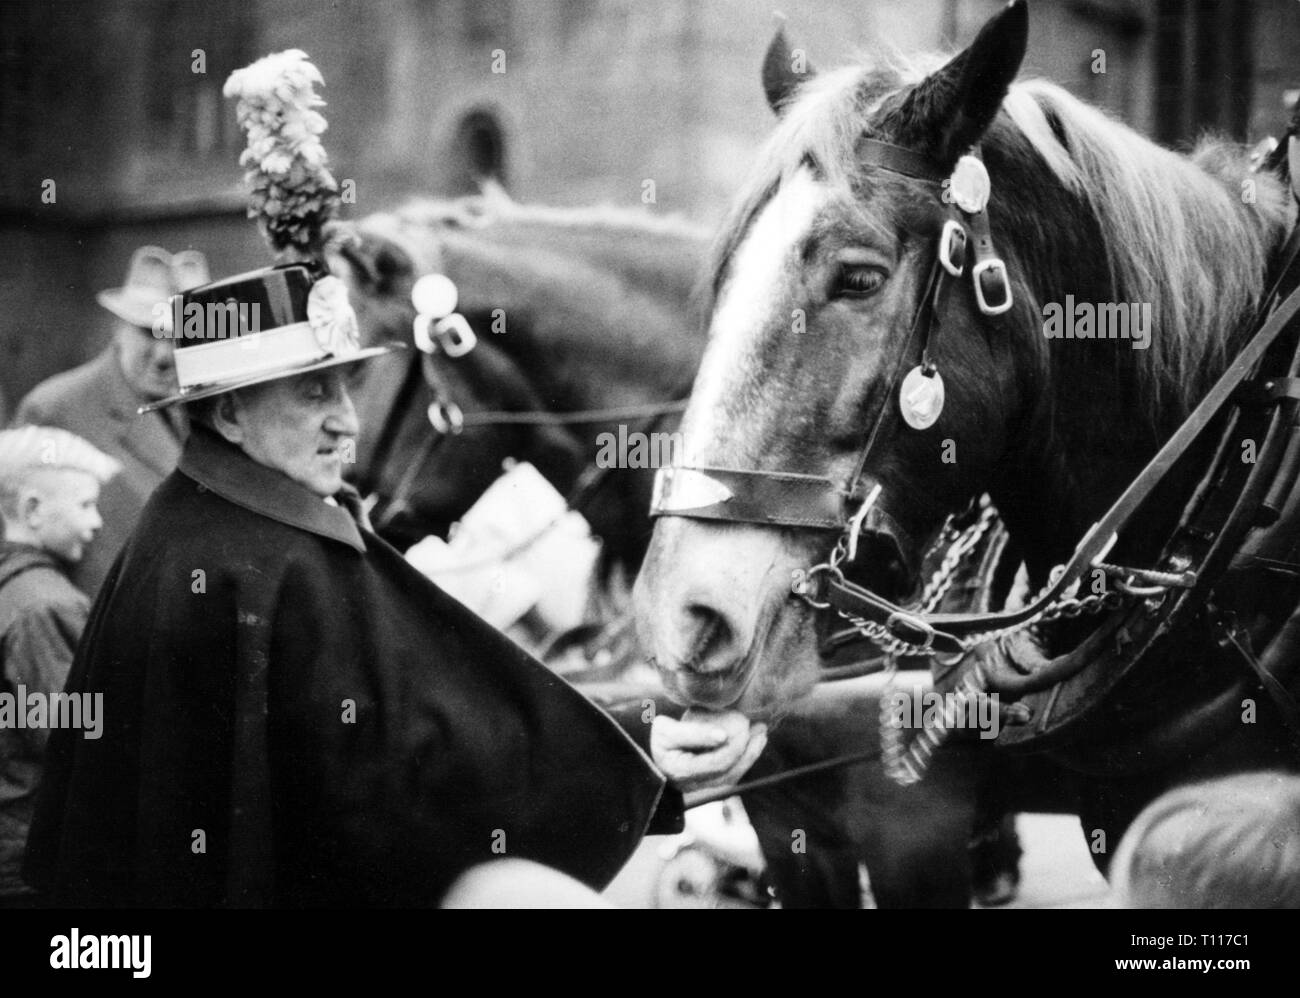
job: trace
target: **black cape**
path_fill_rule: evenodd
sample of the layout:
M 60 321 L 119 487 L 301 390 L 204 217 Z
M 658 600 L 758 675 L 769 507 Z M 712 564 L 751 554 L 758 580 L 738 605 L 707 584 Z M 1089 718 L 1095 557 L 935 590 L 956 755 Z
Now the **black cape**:
M 600 889 L 615 875 L 643 835 L 663 791 L 663 778 L 623 730 L 588 700 L 410 567 L 396 550 L 285 476 L 256 463 L 208 430 L 196 429 L 175 472 L 158 488 L 98 597 L 69 677 L 68 690 L 103 693 L 103 734 L 97 741 L 68 730 L 54 732 L 27 853 L 26 878 L 56 903 L 79 906 L 414 906 L 435 904 L 453 879 L 471 864 L 504 856 L 538 860 Z

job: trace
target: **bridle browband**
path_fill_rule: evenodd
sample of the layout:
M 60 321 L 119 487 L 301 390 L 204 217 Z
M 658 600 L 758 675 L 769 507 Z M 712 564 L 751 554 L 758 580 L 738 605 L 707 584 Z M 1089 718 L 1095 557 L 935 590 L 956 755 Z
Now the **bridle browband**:
M 891 387 L 864 439 L 851 475 L 845 480 L 794 472 L 679 465 L 659 469 L 650 515 L 838 531 L 841 535 L 831 562 L 808 571 L 796 584 L 796 594 L 808 596 L 822 571 L 844 582 L 839 563 L 853 560 L 862 534 L 882 535 L 892 540 L 912 576 L 921 549 L 898 517 L 889 511 L 882 484 L 867 468 L 889 411 L 889 399 L 896 396 L 906 424 L 921 432 L 934 424 L 943 408 L 944 394 L 936 347 L 949 285 L 965 276 L 969 256 L 975 258 L 970 273 L 977 305 L 984 316 L 999 316 L 1014 304 L 1007 269 L 995 250 L 988 219 L 989 179 L 976 147 L 950 171 L 914 150 L 865 136 L 857 144 L 858 163 L 931 185 L 946 214 L 931 265 L 902 347 L 894 360 L 887 384 Z M 899 621 L 912 615 L 882 599 Z M 918 624 L 910 618 L 903 629 L 914 638 Z M 906 370 L 920 343 L 919 363 Z

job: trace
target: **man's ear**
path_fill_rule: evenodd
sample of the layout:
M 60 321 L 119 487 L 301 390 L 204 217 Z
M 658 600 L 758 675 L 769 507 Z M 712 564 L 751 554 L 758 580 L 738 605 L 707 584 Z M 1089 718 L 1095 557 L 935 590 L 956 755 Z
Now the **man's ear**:
M 224 439 L 237 446 L 243 443 L 245 436 L 244 428 L 240 422 L 240 408 L 234 392 L 227 392 L 217 397 L 211 413 L 211 420 L 213 427 Z
M 19 522 L 29 528 L 37 527 L 42 518 L 42 505 L 44 497 L 40 490 L 30 485 L 25 485 L 19 491 L 16 504 Z

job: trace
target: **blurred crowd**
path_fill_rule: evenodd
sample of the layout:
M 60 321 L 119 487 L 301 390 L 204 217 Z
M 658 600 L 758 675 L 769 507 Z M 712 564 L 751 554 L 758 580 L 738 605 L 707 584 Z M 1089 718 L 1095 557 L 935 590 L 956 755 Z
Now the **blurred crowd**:
M 0 640 L 3 651 L 5 690 L 55 693 L 63 690 L 89 608 L 151 493 L 175 467 L 188 429 L 182 409 L 166 409 L 143 416 L 136 409 L 175 390 L 170 342 L 155 335 L 156 307 L 178 292 L 209 281 L 205 256 L 195 251 L 172 252 L 146 245 L 133 254 L 123 286 L 99 292 L 98 301 L 114 317 L 111 345 L 86 363 L 41 382 L 19 401 L 7 431 L 0 432 L 0 510 L 5 526 L 0 554 Z M 44 729 L 3 726 L 0 735 L 0 894 L 17 904 L 32 893 L 19 876 L 48 734 Z

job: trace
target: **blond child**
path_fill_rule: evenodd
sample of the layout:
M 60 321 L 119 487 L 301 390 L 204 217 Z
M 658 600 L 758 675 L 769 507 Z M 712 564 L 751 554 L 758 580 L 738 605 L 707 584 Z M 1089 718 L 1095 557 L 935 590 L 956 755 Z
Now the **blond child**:
M 118 463 L 79 437 L 57 428 L 31 426 L 0 432 L 0 519 L 3 523 L 3 540 L 0 544 L 0 662 L 4 666 L 0 690 L 0 907 L 30 906 L 38 900 L 19 875 L 48 733 L 42 725 L 43 711 L 28 718 L 26 705 L 44 701 L 63 690 L 89 608 L 87 597 L 73 586 L 65 573 L 81 560 L 102 524 L 97 507 L 100 487 L 120 469 Z

